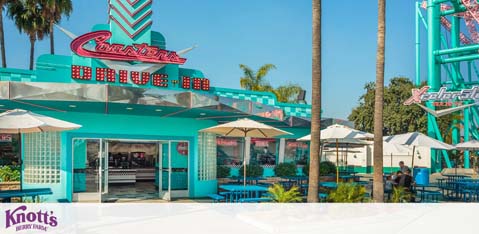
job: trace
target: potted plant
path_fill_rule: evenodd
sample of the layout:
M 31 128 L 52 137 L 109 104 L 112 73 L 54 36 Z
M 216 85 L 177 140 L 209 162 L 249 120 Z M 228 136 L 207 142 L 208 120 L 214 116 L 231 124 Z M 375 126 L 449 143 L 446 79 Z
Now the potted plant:
M 274 169 L 274 172 L 276 176 L 281 177 L 287 177 L 296 176 L 297 174 L 297 168 L 295 163 L 291 162 L 289 163 L 281 163 L 277 165 Z
M 328 197 L 328 201 L 336 203 L 349 203 L 366 202 L 369 200 L 366 196 L 366 190 L 364 186 L 357 185 L 352 183 L 339 183 L 337 188 L 330 193 Z
M 283 203 L 301 202 L 303 200 L 300 191 L 299 193 L 299 189 L 297 186 L 293 186 L 290 190 L 285 190 L 283 186 L 279 184 L 274 184 L 274 185 L 268 188 L 268 197 L 271 198 L 272 202 Z
M 7 190 L 21 189 L 20 188 L 20 167 L 18 166 L 1 166 L 0 169 L 0 191 Z
M 321 176 L 320 180 L 323 181 L 335 181 L 335 176 L 331 176 L 332 174 L 336 174 L 336 168 L 335 164 L 329 161 L 323 161 L 321 162 L 320 163 L 320 168 L 319 175 Z M 307 165 L 303 167 L 303 173 L 304 175 L 309 176 L 309 162 Z

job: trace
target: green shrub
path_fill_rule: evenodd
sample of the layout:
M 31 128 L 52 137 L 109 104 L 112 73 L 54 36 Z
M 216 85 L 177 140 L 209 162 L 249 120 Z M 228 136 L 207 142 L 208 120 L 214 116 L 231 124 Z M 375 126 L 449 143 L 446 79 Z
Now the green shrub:
M 329 161 L 322 161 L 324 162 L 320 162 L 320 169 L 319 174 L 322 176 L 336 173 L 336 168 L 335 164 Z M 303 174 L 307 176 L 309 176 L 309 163 L 303 167 Z
M 281 184 L 274 184 L 274 185 L 268 188 L 268 195 L 272 200 L 273 202 L 282 203 L 302 202 L 302 197 L 297 186 L 294 186 L 289 190 L 287 192 Z
M 390 202 L 395 203 L 406 203 L 411 201 L 412 195 L 409 191 L 405 190 L 405 188 L 401 186 L 397 187 L 394 187 L 392 193 L 391 199 Z
M 225 178 L 230 176 L 230 169 L 231 171 L 230 167 L 218 165 L 217 168 L 217 178 Z
M 365 195 L 366 194 L 366 190 L 364 186 L 357 185 L 352 183 L 339 183 L 337 188 L 329 194 L 328 199 L 330 202 L 339 203 L 349 203 L 364 202 L 368 200 Z
M 246 168 L 246 176 L 251 177 L 259 177 L 263 176 L 263 172 L 264 170 L 262 166 L 255 164 L 251 164 L 253 165 L 247 165 Z M 244 166 L 242 166 L 239 172 L 241 176 L 244 176 Z
M 16 166 L 4 166 L 0 167 L 0 181 L 3 182 L 9 182 L 20 181 L 20 167 Z
M 277 165 L 274 169 L 274 171 L 275 175 L 280 177 L 283 176 L 295 176 L 297 175 L 297 171 L 296 164 L 293 162 L 289 162 L 291 163 L 281 163 Z

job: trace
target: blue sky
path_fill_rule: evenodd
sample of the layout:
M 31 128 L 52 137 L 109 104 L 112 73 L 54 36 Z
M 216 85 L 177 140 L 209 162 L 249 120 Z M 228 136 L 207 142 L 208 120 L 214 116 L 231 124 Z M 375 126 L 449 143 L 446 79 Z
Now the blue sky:
M 239 78 L 243 75 L 238 64 L 245 64 L 255 69 L 266 63 L 276 64 L 277 69 L 269 74 L 268 79 L 273 85 L 292 83 L 299 84 L 308 91 L 307 98 L 310 102 L 311 72 L 311 0 L 243 0 L 239 1 L 223 0 L 154 0 L 153 9 L 153 30 L 162 32 L 167 37 L 167 47 L 172 50 L 180 50 L 196 44 L 198 48 L 188 54 L 185 67 L 200 69 L 211 81 L 213 86 L 239 88 Z M 357 105 L 365 83 L 375 80 L 375 66 L 377 15 L 377 0 L 347 0 L 341 1 L 323 0 L 323 91 L 323 101 L 324 117 L 347 118 L 353 107 Z M 414 0 L 387 1 L 386 69 L 385 76 L 387 80 L 396 76 L 405 76 L 413 79 L 415 72 L 415 49 Z M 62 21 L 61 26 L 78 35 L 88 32 L 94 24 L 107 22 L 107 0 L 73 0 L 74 11 L 70 18 Z M 4 19 L 8 67 L 28 68 L 29 44 L 27 35 L 20 35 L 11 21 Z M 56 54 L 70 54 L 69 45 L 70 39 L 56 30 Z M 36 56 L 49 52 L 49 40 L 37 43 Z

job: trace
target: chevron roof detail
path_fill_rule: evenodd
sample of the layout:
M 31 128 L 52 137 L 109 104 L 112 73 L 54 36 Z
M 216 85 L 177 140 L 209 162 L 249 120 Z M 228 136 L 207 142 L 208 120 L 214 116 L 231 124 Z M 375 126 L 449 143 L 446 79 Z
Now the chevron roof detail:
M 118 25 L 131 39 L 135 38 L 147 28 L 152 25 L 152 21 L 150 20 L 146 23 L 140 28 L 137 31 L 136 29 L 134 34 L 133 32 L 133 34 L 128 31 L 115 17 L 111 16 L 110 15 L 110 19 Z
M 146 2 L 141 6 L 137 8 L 129 9 L 119 0 L 116 1 L 116 2 L 127 14 L 133 18 L 135 17 L 143 10 L 147 7 L 150 7 L 152 3 L 152 1 L 150 0 Z M 114 8 L 114 4 L 110 4 L 112 8 L 113 6 Z M 151 12 L 151 10 L 147 11 L 150 12 Z
M 113 11 L 117 13 L 123 20 L 127 24 L 133 29 L 138 26 L 138 24 L 142 22 L 145 18 L 152 15 L 152 11 L 150 11 L 146 14 L 145 14 L 141 17 L 137 19 L 132 22 L 129 20 L 122 14 L 118 10 L 115 6 L 112 6 Z

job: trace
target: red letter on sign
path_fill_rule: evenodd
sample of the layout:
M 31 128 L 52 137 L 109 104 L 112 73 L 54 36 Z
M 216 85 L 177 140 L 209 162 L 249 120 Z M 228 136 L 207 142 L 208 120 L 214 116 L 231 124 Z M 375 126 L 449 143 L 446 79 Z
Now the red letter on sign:
M 120 70 L 119 73 L 120 84 L 121 83 L 127 83 L 128 77 L 128 71 L 124 70 Z
M 164 74 L 154 74 L 153 77 L 153 85 L 159 87 L 168 87 L 168 75 Z
M 92 71 L 91 67 L 85 66 L 72 65 L 71 68 L 72 78 L 74 79 L 87 80 L 91 80 L 92 76 Z
M 107 77 L 107 81 L 113 83 L 116 81 L 115 75 L 115 71 L 114 69 L 104 68 L 96 68 L 96 80 L 104 82 L 105 81 L 105 77 Z
M 209 79 L 205 78 L 203 78 L 202 81 L 202 85 L 201 89 L 205 91 L 209 91 L 210 89 L 210 83 Z
M 193 89 L 196 90 L 201 90 L 202 83 L 202 79 L 200 78 L 193 78 Z
M 150 73 L 148 72 L 142 72 L 141 75 L 141 80 L 140 78 L 140 74 L 141 73 L 132 71 L 131 74 L 131 79 L 133 83 L 139 85 L 143 85 L 147 84 L 150 78 Z
M 184 89 L 190 89 L 191 87 L 191 82 L 190 84 L 191 80 L 190 77 L 183 76 L 182 78 L 182 82 L 181 87 Z

